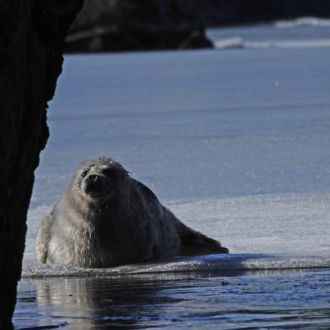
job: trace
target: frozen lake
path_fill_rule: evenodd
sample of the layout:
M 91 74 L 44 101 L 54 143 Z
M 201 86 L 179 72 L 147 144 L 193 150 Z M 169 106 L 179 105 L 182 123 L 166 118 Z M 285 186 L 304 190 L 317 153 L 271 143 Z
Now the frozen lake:
M 51 135 L 36 175 L 36 181 L 28 218 L 28 231 L 23 274 L 14 322 L 18 329 L 34 326 L 63 326 L 72 329 L 92 329 L 104 326 L 135 328 L 195 328 L 212 327 L 225 329 L 261 326 L 330 326 L 330 240 L 330 95 L 330 47 L 297 44 L 307 32 L 309 40 L 324 40 L 329 28 L 310 26 L 294 25 L 210 31 L 215 41 L 222 33 L 229 38 L 239 36 L 253 42 L 273 41 L 269 47 L 238 47 L 223 51 L 169 52 L 82 56 L 67 56 L 55 99 L 50 105 L 49 122 Z M 190 260 L 182 261 L 180 274 L 174 273 L 178 264 L 151 265 L 152 276 L 145 269 L 133 277 L 123 274 L 114 278 L 52 278 L 48 276 L 75 274 L 75 270 L 43 268 L 34 265 L 34 240 L 41 218 L 48 213 L 65 188 L 77 165 L 85 159 L 107 154 L 121 161 L 134 177 L 148 185 L 158 196 L 183 222 L 221 241 L 233 255 L 228 257 L 200 258 L 197 264 Z M 286 36 L 285 43 L 273 48 L 274 40 L 283 41 L 282 35 Z M 291 38 L 283 31 L 284 27 L 292 34 Z M 33 280 L 32 275 L 47 277 Z

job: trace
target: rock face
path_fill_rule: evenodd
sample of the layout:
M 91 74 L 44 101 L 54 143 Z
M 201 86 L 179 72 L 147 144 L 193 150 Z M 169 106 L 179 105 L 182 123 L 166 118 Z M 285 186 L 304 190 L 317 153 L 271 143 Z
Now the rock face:
M 84 8 L 78 16 L 67 39 L 67 52 L 91 52 L 114 51 L 143 50 L 153 50 L 187 48 L 211 48 L 212 44 L 205 35 L 203 25 L 196 10 L 196 4 L 199 0 L 138 0 L 86 0 Z
M 21 267 L 25 241 L 26 227 L 26 218 L 34 180 L 34 171 L 38 164 L 40 151 L 44 148 L 48 137 L 48 128 L 46 122 L 46 115 L 47 103 L 53 96 L 58 76 L 61 72 L 64 41 L 67 31 L 77 12 L 82 7 L 82 0 L 60 1 L 42 0 L 3 0 L 0 4 L 0 119 L 1 123 L 0 140 L 0 261 L 1 284 L 0 289 L 0 328 L 6 328 L 10 323 L 16 300 L 16 286 L 21 274 Z
M 201 14 L 199 17 L 205 26 L 219 26 L 241 24 L 246 24 L 271 21 L 282 19 L 289 19 L 306 16 L 324 17 L 322 18 L 330 17 L 330 1 L 326 0 L 249 0 L 206 0 L 196 2 L 196 11 Z

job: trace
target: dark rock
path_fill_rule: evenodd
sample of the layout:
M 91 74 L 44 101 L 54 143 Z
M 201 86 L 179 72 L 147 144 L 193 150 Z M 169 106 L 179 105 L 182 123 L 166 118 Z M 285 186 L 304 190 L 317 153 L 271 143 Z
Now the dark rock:
M 186 48 L 197 48 L 201 44 L 201 48 L 212 47 L 212 43 L 205 37 L 204 29 L 198 14 L 195 9 L 195 4 L 198 0 L 185 1 L 167 0 L 86 0 L 84 8 L 77 18 L 67 39 L 67 52 L 123 51 L 132 50 L 154 50 Z
M 66 40 L 66 52 L 69 53 L 80 52 L 84 53 L 93 52 L 111 52 L 118 51 L 141 50 L 144 48 L 137 39 L 132 35 L 122 32 L 115 28 L 102 28 L 94 28 L 96 29 L 82 31 L 74 34 L 69 35 Z
M 0 299 L 0 328 L 3 329 L 10 326 L 11 318 L 15 307 L 17 282 L 20 279 L 26 232 L 26 218 L 34 180 L 34 171 L 38 165 L 40 152 L 45 146 L 48 136 L 48 128 L 46 122 L 46 115 L 47 103 L 53 96 L 58 76 L 61 72 L 63 57 L 64 39 L 71 23 L 82 4 L 82 0 L 61 1 L 39 0 L 2 0 L 0 4 L 0 122 L 1 126 L 0 137 L 0 269 L 1 278 Z
M 190 35 L 187 39 L 183 41 L 179 47 L 181 49 L 198 49 L 213 48 L 213 45 L 211 41 L 206 38 L 204 33 L 203 31 L 195 30 Z
M 326 0 L 248 0 L 206 0 L 196 2 L 196 10 L 200 15 L 199 17 L 203 24 L 208 27 L 257 23 L 267 22 L 284 19 L 291 19 L 306 16 L 311 16 L 325 18 L 330 17 L 330 1 Z M 176 0 L 180 1 L 184 0 Z

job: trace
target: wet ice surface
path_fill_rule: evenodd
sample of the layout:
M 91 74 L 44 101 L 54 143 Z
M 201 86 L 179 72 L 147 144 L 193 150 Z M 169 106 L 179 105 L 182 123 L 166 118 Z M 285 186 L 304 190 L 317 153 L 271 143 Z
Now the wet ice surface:
M 19 297 L 14 321 L 17 328 L 41 326 L 60 326 L 79 329 L 104 327 L 151 328 L 204 328 L 303 327 L 329 328 L 330 324 L 329 271 L 308 268 L 329 267 L 330 257 L 330 169 L 330 132 L 329 61 L 330 49 L 314 47 L 275 49 L 271 47 L 266 49 L 190 52 L 173 52 L 67 57 L 55 101 L 50 105 L 49 118 L 51 136 L 36 176 L 36 182 L 28 218 L 28 229 L 23 276 L 19 289 Z M 34 242 L 37 228 L 42 217 L 47 214 L 64 189 L 79 161 L 100 155 L 111 155 L 121 161 L 135 177 L 147 184 L 170 209 L 185 223 L 221 241 L 233 253 L 228 256 L 213 256 L 181 259 L 158 264 L 130 266 L 117 269 L 97 271 L 35 265 Z M 301 32 L 295 30 L 295 40 L 301 39 Z M 270 32 L 258 30 L 264 39 Z M 309 38 L 316 33 L 307 29 Z
M 70 277 L 77 276 L 82 277 L 105 276 L 118 276 L 150 274 L 165 274 L 180 273 L 184 274 L 193 273 L 208 273 L 219 274 L 224 273 L 228 274 L 235 273 L 243 273 L 249 271 L 272 271 L 314 269 L 320 270 L 330 268 L 330 259 L 328 256 L 312 255 L 280 254 L 276 255 L 272 254 L 233 254 L 225 255 L 217 254 L 204 256 L 184 257 L 177 257 L 167 260 L 157 262 L 134 264 L 102 269 L 81 268 L 56 265 L 34 265 L 26 266 L 23 274 L 23 278 Z

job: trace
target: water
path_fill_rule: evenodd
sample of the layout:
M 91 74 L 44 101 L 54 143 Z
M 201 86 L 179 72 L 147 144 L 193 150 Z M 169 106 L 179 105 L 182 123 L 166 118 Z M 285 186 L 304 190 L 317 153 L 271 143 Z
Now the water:
M 51 136 L 37 173 L 28 219 L 28 231 L 23 273 L 14 321 L 18 329 L 37 327 L 61 327 L 71 329 L 91 329 L 104 327 L 149 328 L 256 328 L 330 328 L 330 287 L 329 282 L 330 248 L 329 238 L 330 188 L 329 152 L 330 133 L 329 60 L 330 48 L 316 44 L 315 40 L 326 40 L 329 29 L 323 20 L 320 24 L 299 21 L 266 26 L 209 31 L 215 41 L 223 42 L 223 36 L 242 39 L 246 46 L 219 51 L 170 52 L 81 56 L 68 56 L 58 87 L 56 98 L 50 105 L 49 118 Z M 159 264 L 135 265 L 109 270 L 89 270 L 35 265 L 34 241 L 38 224 L 61 194 L 80 161 L 100 155 L 110 155 L 118 159 L 131 171 L 131 175 L 146 183 L 175 214 L 187 224 L 221 241 L 232 253 L 228 256 L 213 256 L 172 260 Z M 249 47 L 248 42 L 262 42 L 264 47 Z
M 292 273 L 285 272 L 268 274 L 261 272 L 257 273 L 235 274 L 225 276 L 211 273 L 170 274 L 159 276 L 126 277 L 120 278 L 78 278 L 27 280 L 22 284 L 18 306 L 25 306 L 25 310 L 20 307 L 15 315 L 31 326 L 40 327 L 49 325 L 73 329 L 97 329 L 101 328 L 122 329 L 149 329 L 154 328 L 171 329 L 175 328 L 184 329 L 250 329 L 259 327 L 263 328 L 302 329 L 327 329 L 329 325 L 330 310 L 329 305 L 330 281 L 330 271 L 316 272 L 298 272 Z M 36 309 L 39 314 L 33 314 Z

